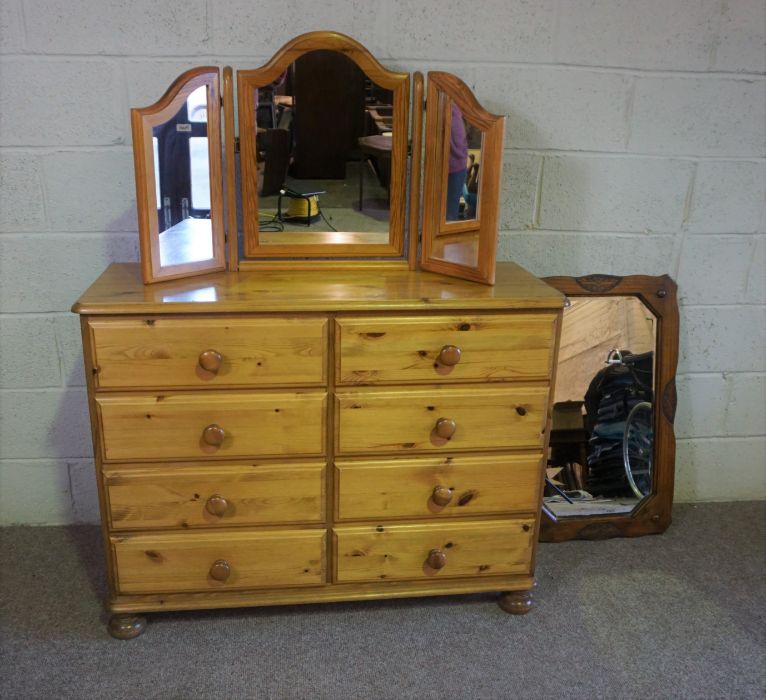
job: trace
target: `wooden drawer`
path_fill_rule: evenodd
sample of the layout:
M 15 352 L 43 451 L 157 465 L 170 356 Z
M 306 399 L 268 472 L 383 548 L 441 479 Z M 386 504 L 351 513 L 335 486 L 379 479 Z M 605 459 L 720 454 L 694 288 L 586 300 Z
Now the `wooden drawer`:
M 381 390 L 358 389 L 337 393 L 337 454 L 373 452 L 444 451 L 512 448 L 538 448 L 542 446 L 548 390 L 547 386 L 511 387 L 485 384 L 471 387 L 433 387 L 413 389 Z M 445 432 L 445 421 L 454 421 L 454 432 L 448 440 L 438 436 L 437 431 Z
M 324 511 L 324 464 L 267 464 L 180 466 L 157 465 L 112 469 L 104 473 L 112 530 L 186 527 L 218 527 L 230 525 L 273 524 L 322 521 Z
M 336 581 L 341 582 L 420 579 L 431 577 L 469 577 L 530 573 L 533 548 L 534 518 L 498 521 L 474 522 L 459 524 L 431 524 L 376 526 L 345 526 L 334 528 L 334 539 L 336 551 Z
M 94 351 L 95 379 L 97 388 L 148 388 L 222 386 L 291 385 L 322 384 L 325 380 L 326 319 L 313 317 L 289 318 L 222 318 L 147 319 L 89 319 L 89 325 Z
M 338 384 L 368 384 L 422 382 L 469 381 L 547 380 L 551 373 L 556 315 L 552 314 L 502 315 L 367 317 L 339 318 L 337 322 L 337 341 L 338 353 L 336 374 Z
M 142 394 L 102 394 L 95 397 L 101 420 L 104 457 L 108 460 L 160 459 L 187 459 L 225 457 L 299 455 L 319 455 L 323 453 L 325 393 L 307 391 L 303 392 L 197 392 L 158 395 Z M 209 444 L 220 438 L 224 441 L 219 445 Z
M 388 460 L 371 460 L 336 463 L 337 520 L 423 517 L 437 518 L 518 512 L 536 512 L 540 507 L 539 499 L 542 480 L 542 453 L 520 455 L 465 456 Z
M 192 533 L 146 534 L 112 536 L 111 543 L 116 565 L 118 590 L 122 594 L 226 590 L 247 588 L 321 585 L 325 580 L 325 552 L 326 530 L 231 531 L 224 533 Z

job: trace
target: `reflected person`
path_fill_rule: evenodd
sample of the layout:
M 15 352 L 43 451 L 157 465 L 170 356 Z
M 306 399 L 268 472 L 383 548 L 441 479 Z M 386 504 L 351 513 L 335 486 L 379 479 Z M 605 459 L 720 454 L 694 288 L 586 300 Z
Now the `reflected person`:
M 451 105 L 451 122 L 450 149 L 448 165 L 446 216 L 446 221 L 456 221 L 459 217 L 460 201 L 465 182 L 467 167 L 468 147 L 465 127 L 461 111 L 453 101 Z

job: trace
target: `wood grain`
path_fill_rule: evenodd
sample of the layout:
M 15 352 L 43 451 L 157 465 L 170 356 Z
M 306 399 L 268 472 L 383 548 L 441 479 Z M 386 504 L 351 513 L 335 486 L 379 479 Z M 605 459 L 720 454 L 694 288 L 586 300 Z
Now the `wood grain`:
M 327 321 L 324 317 L 269 318 L 212 316 L 205 318 L 124 318 L 90 319 L 89 326 L 95 350 L 96 380 L 98 388 L 180 388 L 292 385 L 322 385 L 325 380 Z M 207 371 L 200 365 L 200 355 L 209 350 L 214 350 L 222 356 L 221 367 L 215 371 Z
M 429 451 L 451 452 L 455 451 L 541 447 L 546 419 L 547 386 L 529 386 L 519 387 L 486 385 L 479 386 L 378 390 L 359 389 L 338 391 L 336 395 L 337 432 L 336 441 L 338 454 L 373 453 L 389 453 L 394 454 Z M 454 436 L 448 441 L 434 436 L 435 423 L 442 417 L 454 420 L 457 426 Z
M 162 464 L 108 468 L 104 474 L 113 529 L 202 528 L 248 525 L 321 522 L 324 514 L 324 463 L 291 463 L 293 464 L 263 463 L 244 465 L 167 466 Z M 215 497 L 222 499 L 226 505 L 220 516 L 210 512 L 208 500 Z
M 139 268 L 136 263 L 113 263 L 74 304 L 73 312 L 83 314 L 215 313 L 244 312 L 255 313 L 360 311 L 364 313 L 383 311 L 409 311 L 426 312 L 440 309 L 453 313 L 468 310 L 509 310 L 562 309 L 564 301 L 563 295 L 514 263 L 498 263 L 495 286 L 479 286 L 469 281 L 401 269 L 319 270 L 284 270 L 211 274 L 204 278 L 183 280 L 148 286 L 142 284 Z
M 319 586 L 246 590 L 218 590 L 214 591 L 112 596 L 108 603 L 108 609 L 114 612 L 125 613 L 157 611 L 219 609 L 253 606 L 308 604 L 431 596 L 437 596 L 518 590 L 528 590 L 533 584 L 533 579 L 530 575 L 514 574 L 482 577 L 445 578 L 403 581 L 380 581 L 369 583 L 356 582 L 345 584 L 336 582 Z
M 422 73 L 416 71 L 413 75 L 413 81 L 411 147 L 410 176 L 409 187 L 409 224 L 408 228 L 409 246 L 407 256 L 410 270 L 417 270 L 418 260 L 418 245 L 420 240 L 421 186 L 421 174 L 423 151 L 424 82 Z
M 279 530 L 275 531 L 237 531 L 209 533 L 191 532 L 156 534 L 116 535 L 111 538 L 118 574 L 118 589 L 120 593 L 149 593 L 189 591 L 207 591 L 282 586 L 305 586 L 322 584 L 325 579 L 325 546 L 326 536 L 324 530 Z M 227 561 L 230 567 L 230 574 L 225 581 L 219 581 L 210 576 L 210 568 L 218 560 Z
M 338 526 L 333 531 L 336 554 L 336 578 L 339 582 L 419 579 L 430 577 L 489 576 L 512 573 L 529 574 L 533 541 L 532 534 L 534 518 L 454 524 L 406 524 L 367 526 Z M 439 549 L 446 554 L 446 564 L 437 570 L 427 565 L 426 561 L 432 549 Z
M 102 394 L 95 397 L 100 417 L 105 460 L 216 458 L 258 456 L 320 455 L 323 451 L 324 408 L 326 396 L 322 391 L 285 392 L 198 392 L 155 394 Z M 220 447 L 209 446 L 202 441 L 203 430 L 209 425 L 218 425 L 225 430 L 225 439 Z
M 231 272 L 143 287 L 137 265 L 113 265 L 75 307 L 82 318 L 110 585 L 109 609 L 120 613 L 530 589 L 532 582 L 548 389 L 562 296 L 513 264 L 502 263 L 495 288 L 405 269 Z M 418 533 L 420 570 L 412 575 L 407 563 L 400 579 L 335 580 L 337 550 L 330 546 L 332 529 L 390 527 Z M 383 386 L 337 386 L 346 337 L 360 367 L 383 369 Z M 441 416 L 456 420 L 455 436 L 441 443 L 409 444 L 409 432 L 418 420 L 430 432 Z M 161 388 L 195 364 L 195 383 L 201 355 L 210 375 L 204 382 Z M 406 352 L 428 349 L 427 374 L 410 378 Z M 270 368 L 233 375 L 265 351 L 268 364 L 279 358 L 273 386 Z M 200 443 L 201 431 L 212 424 L 223 429 L 223 445 L 214 448 Z M 430 374 L 444 347 L 461 345 L 460 354 L 448 352 L 442 369 L 465 376 Z M 341 402 L 370 403 L 364 408 L 344 408 L 367 416 L 361 423 L 345 422 Z M 424 566 L 432 550 L 438 550 L 442 569 Z M 142 358 L 158 362 L 149 377 L 141 375 Z M 434 527 L 450 527 L 460 540 L 445 540 Z M 348 439 L 347 452 L 336 458 L 334 443 Z M 177 362 L 184 370 L 163 371 L 161 362 Z M 434 347 L 408 347 L 412 335 Z M 313 562 L 296 572 L 291 557 Z M 117 374 L 101 365 L 128 362 Z M 522 523 L 523 536 L 508 528 L 510 521 Z M 505 546 L 520 554 L 516 565 L 512 563 Z M 402 533 L 395 545 L 413 540 Z M 493 382 L 511 366 L 512 375 Z M 376 433 L 387 432 L 388 446 Z
M 550 373 L 553 349 L 553 334 L 556 318 L 555 314 L 493 315 L 478 315 L 370 317 L 366 316 L 340 318 L 336 324 L 340 351 L 336 356 L 338 384 L 371 384 L 428 382 L 547 380 Z M 451 367 L 439 362 L 442 348 L 453 346 L 460 349 L 459 361 Z
M 537 453 L 482 456 L 464 455 L 391 460 L 336 460 L 337 516 L 339 520 L 385 519 L 422 517 L 436 520 L 447 518 L 518 512 L 527 513 L 536 511 L 538 485 L 542 471 L 542 455 Z M 450 497 L 447 505 L 439 506 L 432 497 L 437 488 L 448 489 Z
M 236 138 L 234 114 L 234 93 L 232 67 L 226 66 L 223 70 L 223 100 L 224 154 L 226 209 L 227 270 L 232 271 L 239 269 L 239 258 L 237 212 L 236 158 L 235 145 Z

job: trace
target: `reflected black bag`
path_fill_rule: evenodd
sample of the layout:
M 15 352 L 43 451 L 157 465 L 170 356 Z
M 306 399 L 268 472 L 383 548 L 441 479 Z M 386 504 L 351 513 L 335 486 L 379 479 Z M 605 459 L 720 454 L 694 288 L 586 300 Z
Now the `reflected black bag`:
M 592 380 L 585 395 L 586 429 L 590 435 L 598 422 L 600 408 L 616 407 L 616 415 L 611 420 L 625 420 L 631 407 L 640 401 L 653 402 L 652 378 L 653 374 L 653 351 L 633 355 L 628 350 L 622 354 L 622 364 L 612 364 L 599 371 Z
M 621 361 L 609 365 L 597 373 L 591 382 L 585 396 L 586 426 L 589 436 L 587 452 L 588 475 L 586 488 L 594 494 L 609 495 L 630 494 L 624 469 L 622 451 L 622 440 L 628 415 L 637 403 L 653 401 L 652 379 L 653 373 L 653 351 L 635 355 L 626 350 L 621 356 Z

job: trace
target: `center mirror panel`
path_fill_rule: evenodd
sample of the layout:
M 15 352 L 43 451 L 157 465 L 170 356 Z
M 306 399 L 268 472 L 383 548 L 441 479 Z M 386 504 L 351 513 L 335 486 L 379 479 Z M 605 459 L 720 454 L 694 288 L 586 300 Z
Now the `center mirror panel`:
M 237 73 L 243 205 L 244 253 L 246 258 L 313 258 L 402 257 L 404 236 L 409 80 L 408 74 L 386 71 L 366 49 L 350 38 L 335 33 L 317 32 L 299 37 L 282 48 L 268 64 L 258 69 Z

